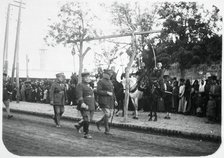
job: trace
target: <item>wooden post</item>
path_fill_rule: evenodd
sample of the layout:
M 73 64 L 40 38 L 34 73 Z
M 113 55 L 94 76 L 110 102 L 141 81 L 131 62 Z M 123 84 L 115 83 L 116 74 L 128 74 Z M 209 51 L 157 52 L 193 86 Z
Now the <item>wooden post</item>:
M 73 40 L 69 40 L 68 43 L 76 43 L 81 41 L 85 41 L 100 40 L 112 38 L 115 38 L 128 36 L 132 36 L 133 34 L 136 35 L 140 35 L 147 34 L 158 33 L 162 31 L 160 30 L 153 30 L 149 31 L 144 31 L 140 32 L 128 33 L 116 35 L 109 35 L 105 36 L 97 37 L 82 39 Z
M 137 52 L 136 46 L 136 42 L 134 33 L 133 32 L 131 39 L 132 37 L 132 51 L 133 51 L 130 57 L 129 63 L 128 64 L 126 68 L 125 76 L 126 80 L 125 83 L 126 81 L 125 86 L 125 93 L 124 108 L 124 122 L 127 122 L 128 115 L 128 111 L 129 97 L 130 82 L 129 77 L 130 70 L 135 58 L 137 53 L 136 50 Z
M 26 54 L 26 71 L 27 81 L 29 78 L 29 70 L 28 65 L 29 61 L 28 54 Z
M 21 16 L 21 12 L 22 0 L 20 2 L 20 4 L 18 18 L 17 25 L 16 40 L 15 46 L 16 62 L 16 81 L 17 93 L 16 97 L 17 95 L 16 100 L 17 98 L 17 103 L 19 103 L 20 97 L 20 92 L 19 77 L 19 41 L 20 29 L 21 21 L 20 23 Z
M 6 25 L 5 32 L 4 46 L 3 55 L 3 65 L 4 63 L 3 68 L 3 72 L 7 74 L 8 74 L 8 38 L 9 24 L 10 7 L 10 4 L 8 4 L 7 15 Z

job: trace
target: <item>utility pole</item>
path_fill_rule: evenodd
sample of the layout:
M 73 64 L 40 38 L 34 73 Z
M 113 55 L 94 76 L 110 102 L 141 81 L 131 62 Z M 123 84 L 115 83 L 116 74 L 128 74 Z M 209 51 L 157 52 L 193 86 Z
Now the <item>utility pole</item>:
M 28 54 L 26 54 L 26 71 L 27 81 L 29 79 L 29 75 L 28 70 L 29 70 L 28 66 L 29 60 Z
M 21 18 L 21 14 L 22 4 L 25 4 L 21 1 L 23 0 L 20 0 L 20 2 L 16 1 L 13 2 L 19 3 L 19 11 L 17 25 L 16 39 L 15 46 L 15 51 L 14 51 L 16 58 L 16 80 L 17 96 L 16 94 L 17 98 L 16 96 L 17 103 L 19 103 L 20 97 L 20 91 L 19 76 L 19 40 L 20 32 Z
M 9 24 L 10 7 L 10 4 L 8 4 L 7 15 L 6 25 L 5 32 L 4 46 L 3 55 L 3 72 L 7 74 L 8 74 L 8 38 Z
M 12 69 L 11 81 L 11 85 L 15 84 L 14 83 L 14 75 L 15 69 L 16 55 L 16 51 L 15 49 L 13 62 Z M 24 9 L 24 7 L 19 6 L 12 4 L 9 5 L 11 6 L 20 7 Z M 23 2 L 23 4 L 24 4 L 24 3 Z M 18 26 L 18 25 L 17 24 L 17 26 Z

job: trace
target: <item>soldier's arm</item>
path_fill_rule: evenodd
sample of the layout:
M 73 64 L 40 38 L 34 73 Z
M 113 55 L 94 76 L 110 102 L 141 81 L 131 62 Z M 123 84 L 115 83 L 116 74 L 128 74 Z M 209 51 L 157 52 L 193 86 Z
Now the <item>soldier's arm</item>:
M 67 87 L 65 83 L 64 87 L 65 86 L 64 90 L 65 98 L 66 103 L 68 99 L 67 94 Z
M 51 103 L 54 99 L 54 94 L 55 86 L 54 82 L 51 86 L 49 93 L 50 101 Z
M 76 95 L 76 99 L 79 106 L 80 105 L 84 102 L 83 99 L 83 90 L 81 84 L 78 84 L 75 90 Z

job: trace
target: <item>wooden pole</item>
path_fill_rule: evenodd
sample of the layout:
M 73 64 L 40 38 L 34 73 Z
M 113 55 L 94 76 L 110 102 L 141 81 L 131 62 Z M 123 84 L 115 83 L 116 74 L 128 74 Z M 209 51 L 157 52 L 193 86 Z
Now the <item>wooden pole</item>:
M 3 55 L 3 65 L 4 63 L 3 68 L 3 72 L 7 74 L 8 74 L 8 38 L 9 24 L 10 7 L 10 4 L 8 4 L 7 15 L 6 25 L 5 32 L 4 46 Z
M 26 71 L 27 81 L 29 78 L 29 70 L 28 65 L 29 61 L 28 54 L 26 54 Z
M 133 33 L 131 38 L 132 40 L 132 51 L 133 51 L 130 57 L 129 63 L 128 64 L 126 68 L 125 75 L 125 93 L 124 108 L 124 122 L 127 122 L 128 114 L 128 110 L 129 98 L 130 82 L 129 76 L 130 70 L 135 58 L 137 53 L 136 50 L 137 52 L 136 46 L 136 42 L 134 33 Z
M 15 74 L 16 50 L 14 51 L 13 65 L 12 65 L 11 85 L 13 85 L 14 84 L 14 74 Z M 19 7 L 24 9 L 24 7 L 21 6 L 18 6 L 13 4 L 9 4 L 16 7 Z M 17 49 L 15 48 L 15 49 Z
M 17 103 L 19 103 L 20 97 L 20 92 L 19 77 L 19 43 L 20 29 L 21 21 L 20 23 L 21 17 L 21 10 L 22 0 L 20 2 L 19 11 L 17 25 L 16 40 L 15 46 L 16 62 L 16 81 L 17 93 L 16 97 Z
M 128 33 L 116 35 L 109 35 L 105 36 L 97 37 L 82 39 L 82 41 L 86 41 L 99 40 L 113 38 L 123 37 L 128 36 L 132 36 L 133 34 L 136 35 L 141 35 L 145 34 L 158 33 L 162 31 L 160 30 L 153 30 L 151 31 L 146 31 L 140 32 Z M 79 40 L 69 40 L 68 43 L 76 43 L 81 41 L 81 39 L 77 39 Z

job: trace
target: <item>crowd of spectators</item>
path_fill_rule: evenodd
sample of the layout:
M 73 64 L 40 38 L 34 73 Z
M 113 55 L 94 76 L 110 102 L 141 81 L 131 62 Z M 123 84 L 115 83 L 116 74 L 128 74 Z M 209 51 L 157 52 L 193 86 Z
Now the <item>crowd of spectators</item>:
M 50 102 L 49 97 L 49 91 L 53 80 L 47 80 L 49 79 L 43 80 L 33 79 L 31 80 L 20 80 L 20 91 L 19 100 L 22 101 L 33 102 L 44 103 L 48 103 Z M 13 101 L 17 100 L 17 90 L 15 81 L 14 84 L 11 84 L 11 80 L 8 80 L 8 81 L 7 85 L 6 85 L 10 95 L 10 100 Z
M 207 117 L 209 121 L 214 122 L 221 122 L 221 81 L 217 80 L 216 76 L 212 76 L 205 80 L 194 80 L 193 82 L 188 79 L 181 79 L 177 80 L 176 78 L 170 78 L 169 82 L 172 87 L 172 94 L 170 99 L 172 100 L 171 113 L 177 113 L 187 115 L 194 115 L 200 117 Z M 42 80 L 38 79 L 34 79 L 32 80 L 28 80 L 20 81 L 20 101 L 34 102 L 43 103 L 50 103 L 49 96 L 49 92 L 52 82 L 53 84 L 53 79 L 46 79 Z M 66 83 L 68 99 L 67 105 L 71 105 L 76 103 L 73 98 L 75 94 L 73 94 L 74 90 L 75 84 L 71 82 L 71 79 L 67 79 L 65 85 Z M 11 84 L 9 79 L 7 86 L 10 96 L 10 101 L 15 101 L 17 97 L 17 93 L 16 86 Z M 92 82 L 92 86 L 94 89 L 94 85 Z M 144 111 L 147 107 L 145 108 L 143 107 Z
M 208 121 L 215 122 L 220 122 L 221 120 L 221 81 L 217 80 L 216 76 L 210 76 L 212 77 L 208 77 L 208 79 L 204 80 L 194 80 L 192 84 L 191 83 L 189 79 L 180 79 L 179 83 L 176 79 L 174 79 L 172 84 L 173 88 L 172 95 L 172 109 L 174 113 L 179 113 L 187 115 L 194 115 L 200 117 L 207 117 Z

